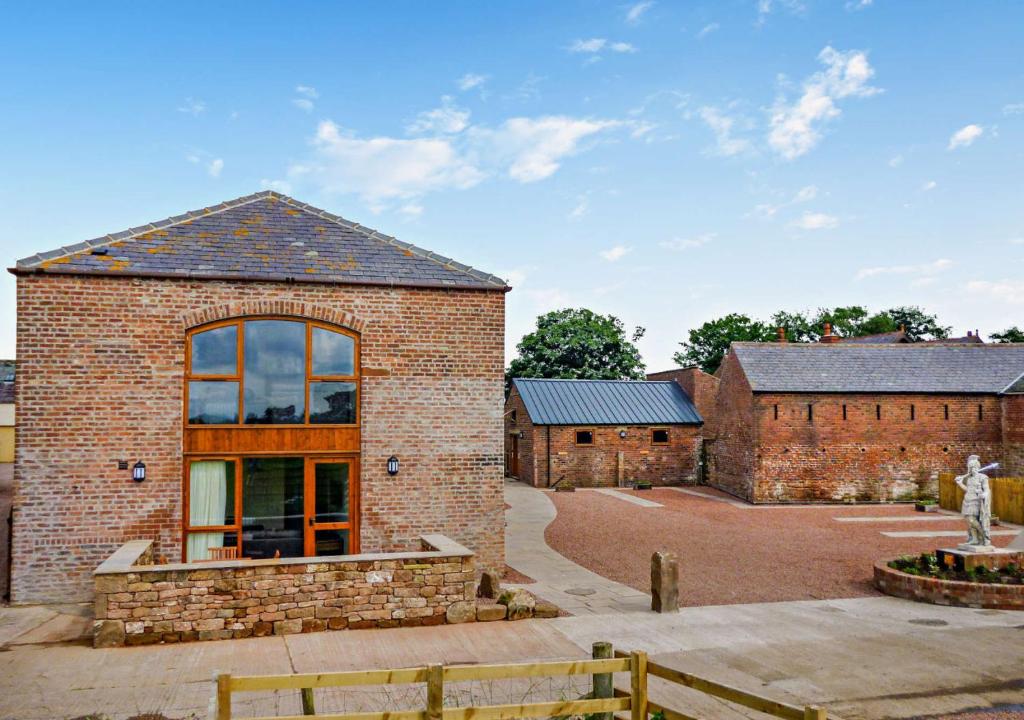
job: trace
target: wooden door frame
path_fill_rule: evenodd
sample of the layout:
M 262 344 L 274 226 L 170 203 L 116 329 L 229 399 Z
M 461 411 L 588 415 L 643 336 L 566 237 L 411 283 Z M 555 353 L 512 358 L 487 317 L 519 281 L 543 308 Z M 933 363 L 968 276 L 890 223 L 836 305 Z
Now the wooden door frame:
M 339 455 L 305 456 L 304 509 L 304 557 L 315 557 L 315 531 L 320 530 L 347 530 L 349 535 L 349 554 L 358 554 L 360 549 L 360 507 L 359 456 L 339 454 Z M 349 466 L 348 490 L 349 510 L 349 521 L 344 523 L 315 523 L 315 465 L 328 463 L 345 464 Z

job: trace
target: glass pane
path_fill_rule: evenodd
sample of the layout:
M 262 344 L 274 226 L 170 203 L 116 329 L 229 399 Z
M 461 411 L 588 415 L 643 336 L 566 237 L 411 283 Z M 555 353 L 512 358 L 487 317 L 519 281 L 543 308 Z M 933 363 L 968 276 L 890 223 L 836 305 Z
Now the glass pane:
M 345 463 L 316 463 L 315 468 L 315 522 L 322 523 L 336 523 L 349 522 L 349 465 Z
M 281 557 L 300 557 L 304 555 L 304 462 L 302 458 L 253 458 L 244 460 L 243 487 L 242 548 L 244 556 L 257 559 L 274 557 L 277 551 Z
M 317 530 L 315 533 L 315 556 L 336 555 L 345 555 L 350 553 L 349 534 L 349 530 Z
M 191 374 L 196 375 L 237 375 L 237 326 L 232 325 L 213 329 L 194 334 L 191 341 L 192 354 L 191 359 Z
M 312 333 L 312 374 L 316 376 L 352 376 L 354 372 L 354 353 L 355 343 L 353 338 L 343 334 L 322 328 L 314 327 Z
M 189 469 L 189 525 L 193 527 L 235 525 L 235 465 L 234 461 L 211 460 L 192 462 Z
M 310 387 L 310 424 L 354 424 L 356 420 L 356 384 L 347 382 L 311 382 Z
M 189 381 L 188 423 L 193 424 L 234 424 L 238 422 L 238 382 L 232 381 Z
M 305 324 L 291 321 L 261 320 L 245 322 L 244 337 L 244 415 L 246 424 L 300 424 L 304 422 L 305 402 Z
M 188 535 L 186 551 L 186 562 L 192 562 L 222 559 L 228 553 L 217 553 L 215 549 L 224 548 L 237 548 L 237 532 L 195 532 Z M 216 558 L 217 554 L 222 554 L 222 558 Z

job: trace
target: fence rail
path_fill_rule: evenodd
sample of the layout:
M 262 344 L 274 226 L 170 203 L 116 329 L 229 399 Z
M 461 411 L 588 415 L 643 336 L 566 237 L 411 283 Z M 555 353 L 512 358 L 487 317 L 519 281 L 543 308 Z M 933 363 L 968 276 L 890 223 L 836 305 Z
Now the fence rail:
M 992 495 L 992 514 L 1005 521 L 1017 524 L 1024 524 L 1024 477 L 1002 477 L 989 479 L 989 484 Z M 964 492 L 956 485 L 954 473 L 939 473 L 939 506 L 946 510 L 959 511 L 963 500 Z
M 655 677 L 777 717 L 792 720 L 827 720 L 826 710 L 815 706 L 799 707 L 776 701 L 648 661 L 646 653 L 637 651 L 629 653 L 614 652 L 609 643 L 594 643 L 594 659 L 588 660 L 506 664 L 465 665 L 433 665 L 409 668 L 305 674 L 242 676 L 218 673 L 211 711 L 212 720 L 240 720 L 232 711 L 232 694 L 242 692 L 301 690 L 303 715 L 248 718 L 247 720 L 306 720 L 311 714 L 322 720 L 511 720 L 515 718 L 549 718 L 580 714 L 590 715 L 598 720 L 611 720 L 616 712 L 629 711 L 630 720 L 648 720 L 649 714 L 660 713 L 665 720 L 699 720 L 693 716 L 648 699 L 648 676 Z M 580 699 L 461 707 L 444 707 L 444 683 L 578 675 L 592 675 L 592 691 Z M 426 683 L 426 708 L 375 712 L 352 712 L 316 715 L 314 690 L 325 688 L 409 684 Z M 629 691 L 613 688 L 613 673 L 630 673 Z

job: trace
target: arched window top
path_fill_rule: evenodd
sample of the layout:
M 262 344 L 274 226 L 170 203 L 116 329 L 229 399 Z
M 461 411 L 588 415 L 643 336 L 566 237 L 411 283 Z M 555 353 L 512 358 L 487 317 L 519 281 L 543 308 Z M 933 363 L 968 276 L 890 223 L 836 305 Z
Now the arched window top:
M 188 333 L 186 365 L 187 418 L 190 425 L 262 425 L 331 424 L 350 425 L 358 423 L 359 339 L 353 332 L 317 321 L 270 317 L 258 317 L 226 321 L 194 329 Z

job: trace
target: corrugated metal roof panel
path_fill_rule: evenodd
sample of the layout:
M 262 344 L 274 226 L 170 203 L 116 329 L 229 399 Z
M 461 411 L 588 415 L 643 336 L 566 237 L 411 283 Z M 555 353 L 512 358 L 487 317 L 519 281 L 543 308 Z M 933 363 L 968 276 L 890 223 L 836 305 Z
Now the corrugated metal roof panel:
M 533 423 L 541 425 L 650 425 L 699 424 L 703 421 L 690 399 L 676 382 L 658 381 L 555 380 L 551 379 L 514 379 L 513 383 L 522 398 Z
M 1024 344 L 981 344 L 947 345 L 916 343 L 912 344 L 862 345 L 841 343 L 829 344 L 734 343 L 732 348 L 755 392 L 862 392 L 885 393 L 1000 393 L 1024 373 Z

